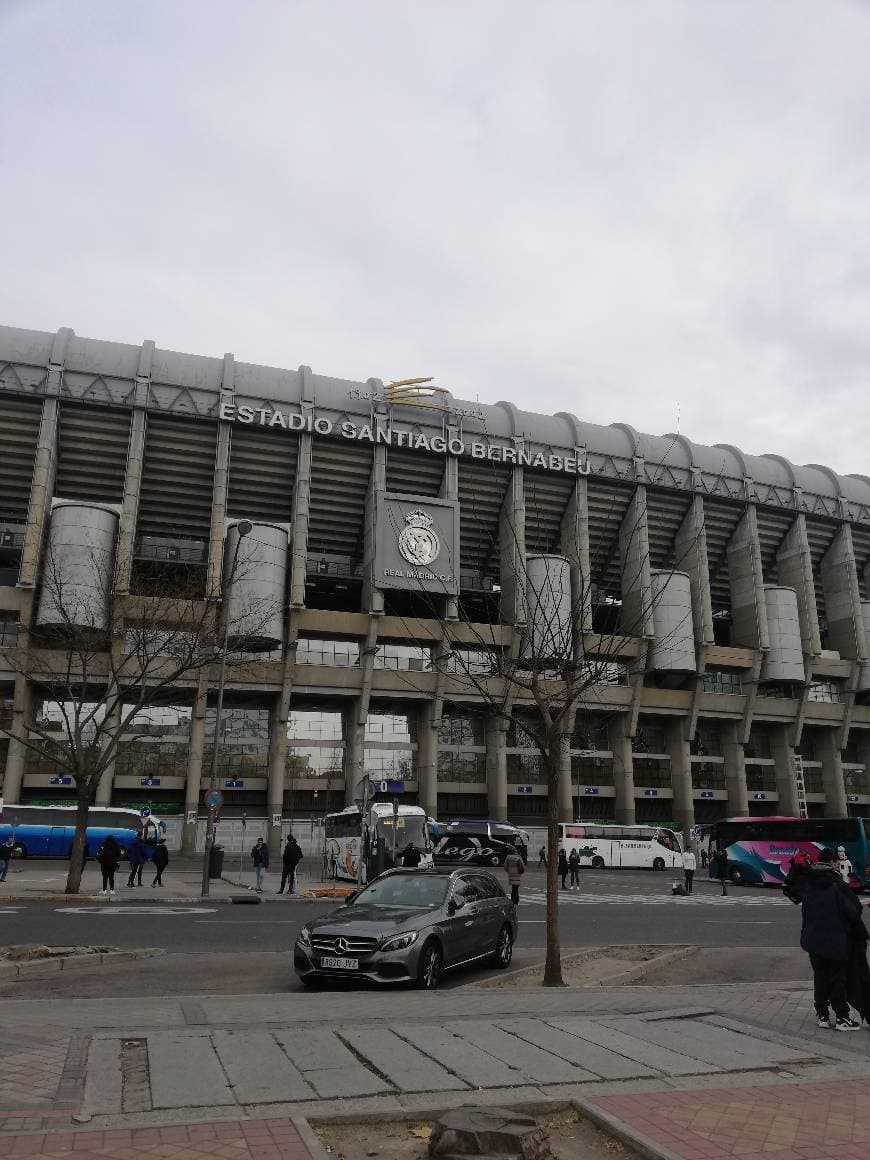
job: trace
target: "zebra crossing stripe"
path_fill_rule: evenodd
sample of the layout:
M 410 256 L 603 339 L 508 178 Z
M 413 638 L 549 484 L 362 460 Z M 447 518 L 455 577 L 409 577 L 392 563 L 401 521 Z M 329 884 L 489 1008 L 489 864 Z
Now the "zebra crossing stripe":
M 560 902 L 569 905 L 642 905 L 717 906 L 756 906 L 781 905 L 785 900 L 780 897 L 754 898 L 736 897 L 731 894 L 725 896 L 709 894 L 695 894 L 686 896 L 638 894 L 595 895 L 570 893 L 566 891 L 559 895 Z M 522 891 L 521 902 L 544 905 L 546 901 L 546 893 L 538 890 Z

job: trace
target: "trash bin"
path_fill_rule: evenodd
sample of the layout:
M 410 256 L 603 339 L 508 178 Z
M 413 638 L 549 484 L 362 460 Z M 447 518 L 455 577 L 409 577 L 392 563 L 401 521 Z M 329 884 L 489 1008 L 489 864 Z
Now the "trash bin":
M 224 856 L 224 848 L 219 845 L 213 845 L 210 850 L 209 859 L 209 879 L 220 879 L 222 875 Z

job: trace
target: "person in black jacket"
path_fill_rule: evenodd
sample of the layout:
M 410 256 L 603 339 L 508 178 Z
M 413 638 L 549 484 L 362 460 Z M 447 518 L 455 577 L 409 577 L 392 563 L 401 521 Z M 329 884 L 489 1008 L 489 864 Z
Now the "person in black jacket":
M 98 858 L 102 873 L 102 894 L 115 894 L 115 874 L 121 859 L 121 848 L 113 835 L 109 834 L 105 839 L 99 851 Z
M 415 868 L 419 867 L 422 857 L 421 853 L 412 842 L 409 842 L 401 853 L 400 865 L 404 868 Z
M 287 838 L 282 855 L 282 874 L 280 887 L 277 893 L 282 894 L 286 885 L 288 894 L 293 894 L 294 890 L 296 867 L 302 858 L 302 850 L 291 833 Z
M 162 875 L 168 864 L 169 859 L 168 850 L 164 839 L 160 839 L 155 846 L 153 856 L 153 861 L 156 873 L 151 887 L 163 887 Z
M 566 890 L 566 880 L 569 870 L 569 866 L 567 857 L 563 848 L 560 847 L 558 853 L 558 873 L 561 879 L 561 888 Z
M 254 846 L 251 851 L 251 858 L 254 866 L 256 886 L 255 888 L 257 893 L 262 893 L 262 885 L 264 874 L 269 866 L 269 851 L 262 838 L 258 838 Z
M 814 1003 L 819 1027 L 830 1028 L 829 1006 L 834 1009 L 836 1031 L 858 1030 L 861 1024 L 851 1019 L 847 995 L 847 982 L 850 945 L 859 924 L 863 927 L 861 905 L 840 877 L 837 855 L 833 850 L 823 849 L 816 864 L 803 870 L 792 882 L 790 894 L 799 898 L 802 909 L 801 947 L 809 954 L 814 979 Z

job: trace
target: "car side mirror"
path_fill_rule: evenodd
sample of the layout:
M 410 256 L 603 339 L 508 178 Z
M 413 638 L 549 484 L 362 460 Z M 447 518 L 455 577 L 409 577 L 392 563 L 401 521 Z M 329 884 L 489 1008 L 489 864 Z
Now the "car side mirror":
M 447 912 L 449 916 L 453 916 L 456 912 L 458 908 L 457 902 L 455 898 L 451 898 L 448 902 L 447 908 Z

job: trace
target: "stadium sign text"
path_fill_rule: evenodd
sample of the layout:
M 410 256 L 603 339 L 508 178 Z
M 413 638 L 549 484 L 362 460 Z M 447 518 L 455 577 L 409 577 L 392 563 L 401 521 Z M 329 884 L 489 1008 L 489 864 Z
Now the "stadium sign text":
M 587 476 L 590 472 L 588 460 L 584 457 L 531 451 L 489 442 L 475 441 L 398 429 L 389 424 L 356 423 L 347 419 L 337 423 L 327 418 L 306 414 L 220 402 L 220 420 L 297 432 L 306 431 L 318 436 L 331 437 L 429 452 L 532 467 Z

